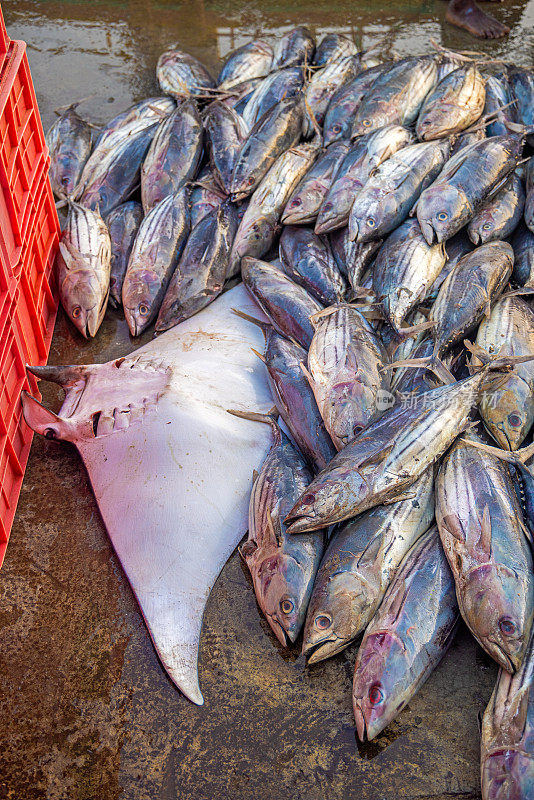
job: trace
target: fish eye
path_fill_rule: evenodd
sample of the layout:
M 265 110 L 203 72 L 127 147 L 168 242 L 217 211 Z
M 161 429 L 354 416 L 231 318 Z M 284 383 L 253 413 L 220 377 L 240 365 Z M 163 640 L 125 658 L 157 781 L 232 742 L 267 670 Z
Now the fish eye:
M 255 184 L 254 183 L 255 180 L 253 176 L 250 176 L 247 181 L 249 185 Z
M 149 308 L 147 304 L 145 303 L 141 303 L 138 307 L 138 311 L 141 316 L 146 316 L 149 312 Z
M 324 211 L 328 211 L 332 209 L 333 205 L 332 202 L 326 202 L 328 203 L 324 204 L 323 209 Z
M 335 123 L 332 127 L 332 131 L 335 133 L 339 133 L 341 130 L 341 125 L 337 123 Z
M 291 614 L 295 607 L 293 602 L 289 599 L 283 599 L 280 604 L 280 608 L 283 614 L 287 615 Z
M 325 614 L 321 614 L 323 615 L 318 615 L 315 619 L 315 625 L 318 630 L 326 630 L 331 625 L 332 621 L 330 617 Z
M 82 310 L 80 306 L 77 306 L 72 309 L 72 316 L 74 319 L 78 319 L 81 316 Z
M 508 417 L 508 421 L 511 426 L 515 428 L 520 426 L 521 424 L 521 419 L 519 415 L 515 414 L 509 414 Z
M 502 633 L 508 636 L 510 636 L 514 634 L 516 630 L 516 627 L 512 620 L 507 617 L 502 617 L 499 622 L 499 627 Z
M 367 225 L 372 228 L 374 228 L 376 223 L 375 222 L 374 218 L 368 218 L 367 221 Z
M 437 214 L 437 219 L 440 221 L 444 221 L 448 219 L 448 215 L 446 212 L 442 211 Z
M 482 226 L 482 230 L 490 230 L 491 228 L 491 224 L 489 223 L 484 223 Z
M 305 495 L 304 495 L 301 501 L 305 504 L 312 504 L 314 503 L 316 498 L 314 494 L 313 493 L 309 493 Z
M 371 686 L 368 693 L 369 701 L 372 706 L 376 706 L 382 703 L 384 699 L 384 695 L 381 689 L 376 685 Z
M 44 430 L 44 434 L 43 434 L 46 439 L 52 440 L 56 438 L 57 434 L 55 430 L 51 428 L 48 428 Z
M 301 198 L 298 198 L 298 197 L 294 199 L 291 204 L 292 207 L 297 207 L 301 205 L 302 203 L 302 202 Z
M 363 118 L 362 123 L 365 127 L 370 127 L 372 123 L 371 122 L 369 119 L 364 119 Z

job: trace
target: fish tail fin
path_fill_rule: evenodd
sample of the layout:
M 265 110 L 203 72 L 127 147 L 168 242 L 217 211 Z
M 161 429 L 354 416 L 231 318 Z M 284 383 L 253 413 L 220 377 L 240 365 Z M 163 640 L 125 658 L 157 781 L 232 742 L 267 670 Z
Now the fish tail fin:
M 271 425 L 276 444 L 281 440 L 281 431 L 278 423 L 279 413 L 276 407 L 274 405 L 266 414 L 257 412 L 238 410 L 240 409 L 227 409 L 228 413 L 239 418 Z
M 461 441 L 478 449 L 484 451 L 510 463 L 515 464 L 523 464 L 534 456 L 534 442 L 527 446 L 516 451 L 512 451 L 504 450 L 495 446 L 474 440 L 462 438 Z
M 384 371 L 401 367 L 417 368 L 422 369 L 427 369 L 433 372 L 440 381 L 445 385 L 456 383 L 456 379 L 444 363 L 436 356 L 425 357 L 409 359 L 399 360 L 386 365 L 381 369 Z
M 269 322 L 265 322 L 245 313 L 245 312 L 233 307 L 232 312 L 239 317 L 258 326 L 262 331 L 266 338 L 269 330 L 272 326 Z

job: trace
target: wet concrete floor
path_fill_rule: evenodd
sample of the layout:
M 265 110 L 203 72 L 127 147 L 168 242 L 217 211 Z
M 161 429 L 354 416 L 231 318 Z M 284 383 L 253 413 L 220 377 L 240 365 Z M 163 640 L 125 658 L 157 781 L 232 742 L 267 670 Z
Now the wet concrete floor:
M 35 437 L 0 582 L 0 799 L 18 800 L 207 800 L 213 797 L 236 800 L 360 800 L 479 798 L 479 739 L 477 714 L 485 708 L 495 680 L 496 668 L 462 628 L 446 658 L 395 723 L 368 746 L 357 745 L 350 696 L 355 648 L 308 670 L 296 651 L 283 651 L 258 612 L 250 582 L 236 553 L 227 563 L 211 595 L 205 617 L 200 656 L 200 677 L 206 704 L 200 709 L 184 699 L 168 680 L 157 659 L 139 610 L 105 532 L 82 464 L 73 447 Z M 445 3 L 431 0 L 404 2 L 280 2 L 136 0 L 55 1 L 5 0 L 2 4 L 11 37 L 25 39 L 45 127 L 51 124 L 55 107 L 89 96 L 80 109 L 94 123 L 102 123 L 135 100 L 157 92 L 154 70 L 158 54 L 172 42 L 203 59 L 215 72 L 221 56 L 258 33 L 270 38 L 300 22 L 318 32 L 350 32 L 364 47 L 382 38 L 401 55 L 427 50 L 431 39 L 452 47 L 481 50 L 530 66 L 534 60 L 534 2 L 508 1 L 491 9 L 513 28 L 508 40 L 481 44 L 444 23 Z M 50 363 L 92 363 L 126 354 L 136 347 L 121 316 L 110 311 L 95 341 L 83 342 L 60 312 L 50 355 Z M 43 389 L 46 402 L 57 407 L 59 396 L 53 389 Z

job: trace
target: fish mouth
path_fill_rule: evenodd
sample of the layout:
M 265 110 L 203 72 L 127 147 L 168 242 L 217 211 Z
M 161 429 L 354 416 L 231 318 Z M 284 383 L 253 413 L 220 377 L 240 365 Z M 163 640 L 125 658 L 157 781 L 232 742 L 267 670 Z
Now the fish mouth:
M 418 221 L 423 235 L 426 242 L 430 247 L 434 242 L 435 238 L 437 238 L 436 233 L 434 229 L 430 223 L 426 220 L 422 220 L 418 218 Z
M 344 650 L 348 643 L 346 640 L 338 637 L 334 632 L 327 637 L 317 642 L 306 642 L 303 644 L 302 653 L 307 659 L 307 664 L 310 665 L 318 663 L 339 653 Z
M 469 233 L 469 237 L 475 246 L 479 246 L 482 242 L 482 238 L 480 233 L 473 231 Z
M 490 654 L 494 657 L 498 664 L 506 671 L 511 674 L 515 674 L 515 673 L 520 665 L 520 659 L 516 656 L 514 660 L 509 654 L 505 652 L 501 645 L 493 641 L 489 641 L 491 648 Z
M 328 219 L 316 222 L 315 226 L 314 231 L 317 235 L 328 233 L 339 228 L 343 227 L 343 225 L 338 225 L 335 218 L 330 218 L 332 219 Z
M 271 614 L 267 614 L 267 618 L 271 628 L 276 637 L 283 647 L 288 647 L 288 640 L 287 642 L 288 635 L 284 628 L 275 616 Z
M 361 708 L 360 704 L 357 700 L 353 700 L 353 708 L 356 727 L 358 736 L 361 742 L 365 742 L 368 738 L 367 733 L 367 727 L 365 717 Z
M 300 515 L 292 517 L 288 516 L 284 521 L 286 525 L 286 532 L 293 533 L 297 533 L 320 529 L 325 526 L 324 521 L 319 522 L 310 515 Z

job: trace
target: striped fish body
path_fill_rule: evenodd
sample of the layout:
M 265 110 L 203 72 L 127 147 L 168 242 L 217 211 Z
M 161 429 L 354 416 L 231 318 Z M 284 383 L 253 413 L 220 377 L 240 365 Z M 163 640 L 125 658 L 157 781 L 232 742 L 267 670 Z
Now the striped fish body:
M 157 315 L 171 277 L 183 248 L 189 232 L 190 222 L 188 202 L 188 190 L 184 187 L 175 194 L 167 197 L 148 214 L 142 222 L 131 253 L 123 285 L 122 298 L 125 315 L 131 333 L 135 336 L 143 332 Z
M 110 235 L 111 245 L 110 302 L 113 306 L 118 307 L 122 304 L 122 287 L 132 248 L 144 215 L 141 204 L 135 201 L 130 201 L 115 208 L 106 218 L 106 223 Z
M 367 181 L 372 171 L 393 154 L 413 141 L 413 135 L 408 129 L 398 125 L 391 125 L 361 137 L 353 144 L 336 171 L 335 177 L 318 213 L 315 230 L 318 234 L 329 232 L 345 226 L 348 221 L 351 208 L 354 198 Z
M 299 344 L 307 350 L 314 334 L 314 328 L 309 318 L 323 309 L 322 305 L 302 287 L 295 283 L 283 272 L 275 266 L 251 257 L 245 257 L 242 262 L 242 279 L 248 291 L 264 312 L 278 332 Z
M 481 729 L 481 783 L 483 800 L 500 800 L 500 798 L 514 798 L 514 800 L 527 800 L 534 795 L 534 635 L 531 635 L 528 649 L 521 667 L 513 676 L 505 670 L 500 671 L 495 687 L 483 717 Z
M 505 239 L 513 233 L 520 221 L 525 207 L 525 192 L 521 179 L 514 173 L 508 182 L 495 197 L 481 207 L 469 224 L 467 228 L 470 239 L 476 245 L 492 241 Z
M 266 335 L 266 344 L 264 359 L 267 368 L 270 386 L 277 408 L 299 449 L 306 459 L 314 473 L 324 469 L 336 452 L 319 411 L 312 391 L 301 367 L 306 361 L 307 353 L 301 346 L 287 339 L 270 326 Z
M 325 241 L 308 228 L 304 228 L 297 226 L 285 226 L 280 239 L 279 252 L 280 258 L 288 275 L 294 280 L 305 288 L 324 305 L 334 304 L 343 300 L 346 287 L 345 281 L 337 266 L 329 246 Z
M 65 227 L 62 234 L 56 259 L 57 277 L 61 302 L 68 316 L 85 338 L 94 337 L 103 319 L 108 301 L 111 264 L 111 242 L 107 227 L 99 213 L 71 202 Z
M 213 301 L 222 291 L 228 270 L 230 250 L 237 227 L 237 209 L 233 204 L 226 202 L 206 215 L 191 232 L 177 266 L 171 278 L 159 312 L 156 327 L 157 332 L 165 330 L 192 316 Z
M 394 230 L 408 215 L 410 210 L 422 191 L 436 178 L 448 157 L 450 146 L 447 141 L 411 145 L 400 150 L 378 167 L 356 197 L 350 213 L 349 228 L 351 238 L 361 242 L 376 239 Z
M 510 240 L 514 253 L 514 265 L 512 277 L 519 285 L 528 288 L 534 288 L 534 234 L 522 223 L 520 223 Z
M 230 90 L 244 81 L 267 76 L 270 72 L 274 54 L 272 48 L 268 43 L 261 40 L 255 40 L 244 45 L 232 52 L 226 60 L 219 74 L 217 87 L 221 90 Z
M 282 224 L 287 225 L 303 225 L 313 222 L 316 218 L 320 208 L 331 185 L 338 168 L 349 149 L 348 143 L 338 142 L 327 148 L 317 159 L 299 183 L 290 196 L 282 215 Z
M 486 131 L 488 136 L 508 135 L 509 130 L 506 125 L 507 122 L 514 122 L 513 115 L 513 106 L 510 105 L 512 99 L 507 75 L 504 71 L 497 75 L 488 75 L 486 78 L 486 96 L 484 112 L 484 116 L 492 115 L 493 119 L 486 127 Z M 507 109 L 502 107 L 507 105 Z
M 269 110 L 260 118 L 250 131 L 238 155 L 232 176 L 231 191 L 234 200 L 241 200 L 253 193 L 278 158 L 298 143 L 301 135 L 304 116 L 304 106 L 300 95 L 285 99 Z
M 140 180 L 140 168 L 158 126 L 158 122 L 126 137 L 110 137 L 102 141 L 93 152 L 84 169 L 78 185 L 73 194 L 80 204 L 93 210 L 97 209 L 105 216 L 127 199 L 138 185 Z
M 432 333 L 434 338 L 436 354 L 441 355 L 462 339 L 474 329 L 485 314 L 489 316 L 491 304 L 503 291 L 511 275 L 514 257 L 512 247 L 507 242 L 491 242 L 478 248 L 462 257 L 441 286 L 430 313 L 430 319 L 436 323 Z
M 308 656 L 308 663 L 314 663 L 334 655 L 342 650 L 366 628 L 376 611 L 400 563 L 412 545 L 430 526 L 434 517 L 433 469 L 431 466 L 413 485 L 410 498 L 385 506 L 379 506 L 346 523 L 334 534 L 319 568 L 311 598 L 304 630 L 303 652 Z
M 310 482 L 312 475 L 303 457 L 277 425 L 273 423 L 274 437 L 273 445 L 254 482 L 250 498 L 248 539 L 242 550 L 242 554 L 251 574 L 258 603 L 276 636 L 285 647 L 289 641 L 294 642 L 303 625 L 314 580 L 324 548 L 324 532 L 320 531 L 302 536 L 294 537 L 287 535 L 283 520 L 294 501 Z
M 388 501 L 411 486 L 428 466 L 443 454 L 458 435 L 465 429 L 472 406 L 476 403 L 485 374 L 481 372 L 460 382 L 440 387 L 415 396 L 411 402 L 395 406 L 381 416 L 335 456 L 325 470 L 319 473 L 288 515 L 289 531 L 295 532 L 311 530 L 348 519 L 370 508 Z
M 192 96 L 204 97 L 215 84 L 211 76 L 202 63 L 189 54 L 178 50 L 168 50 L 161 54 L 157 63 L 156 73 L 159 84 L 163 92 L 179 100 L 187 99 Z
M 391 62 L 371 67 L 361 72 L 354 78 L 343 84 L 333 95 L 328 105 L 323 126 L 323 139 L 326 147 L 336 141 L 343 140 L 350 140 L 351 136 L 353 119 L 357 108 L 378 77 L 391 67 Z
M 427 140 L 436 139 L 458 133 L 467 128 L 479 119 L 484 109 L 485 101 L 485 82 L 475 63 L 471 63 L 466 66 L 461 66 L 445 76 L 427 96 L 420 110 L 416 125 L 416 132 L 419 140 Z
M 305 136 L 312 136 L 316 126 L 322 126 L 328 106 L 335 92 L 344 84 L 355 77 L 360 71 L 360 60 L 358 56 L 349 55 L 341 59 L 330 61 L 325 67 L 314 72 L 304 92 L 307 115 L 304 131 Z
M 513 672 L 519 667 L 528 641 L 534 612 L 534 583 L 532 555 L 521 525 L 521 511 L 507 465 L 494 455 L 459 440 L 443 460 L 436 482 L 436 517 L 442 542 L 454 576 L 459 604 L 463 618 L 481 645 L 504 669 Z
M 485 427 L 503 449 L 516 450 L 522 443 L 529 431 L 534 420 L 534 361 L 516 364 L 512 371 L 504 376 L 500 385 L 482 393 L 479 408 Z M 488 353 L 513 356 L 534 356 L 534 311 L 520 296 L 502 297 L 494 306 L 490 316 L 482 321 L 478 330 L 476 343 Z
M 238 274 L 241 260 L 246 256 L 261 258 L 271 247 L 279 230 L 280 217 L 291 193 L 316 158 L 318 151 L 316 147 L 309 145 L 301 145 L 289 149 L 280 156 L 265 176 L 251 198 L 239 226 L 234 242 L 230 259 L 230 275 Z
M 205 119 L 205 126 L 207 145 L 212 173 L 220 189 L 227 194 L 230 194 L 233 170 L 247 131 L 242 119 L 236 111 L 223 103 L 215 102 L 210 106 Z
M 202 154 L 203 129 L 201 120 L 194 100 L 186 100 L 157 128 L 141 168 L 141 196 L 145 215 L 167 196 L 175 193 L 187 182 L 195 178 Z
M 410 125 L 416 118 L 426 96 L 436 83 L 437 75 L 437 65 L 434 57 L 423 57 L 421 58 L 407 58 L 393 64 L 389 70 L 377 79 L 357 109 L 352 128 L 352 137 L 360 136 L 390 124 Z
M 71 195 L 79 180 L 82 170 L 90 155 L 93 141 L 93 134 L 91 126 L 80 117 L 75 109 L 76 103 L 65 110 L 50 128 L 46 136 L 46 140 L 50 155 L 49 179 L 55 196 L 59 199 L 65 199 Z
M 280 70 L 286 68 L 307 64 L 311 64 L 315 49 L 315 39 L 307 27 L 299 26 L 294 28 L 280 38 L 275 46 L 272 67 L 273 70 Z
M 105 142 L 116 144 L 121 140 L 136 134 L 146 128 L 163 121 L 176 107 L 175 101 L 169 97 L 153 97 L 138 102 L 116 116 L 100 129 L 95 144 L 95 149 L 100 147 Z M 98 163 L 96 155 L 93 162 Z
M 242 113 L 242 118 L 247 129 L 251 129 L 262 116 L 284 98 L 294 96 L 301 91 L 304 80 L 304 70 L 300 67 L 293 67 L 273 72 L 259 83 L 250 97 Z
M 361 741 L 371 740 L 395 719 L 429 676 L 446 652 L 455 633 L 459 616 L 452 576 L 440 543 L 436 528 L 433 527 L 416 541 L 404 560 L 387 590 L 379 610 L 366 631 L 356 658 L 353 687 L 353 705 L 358 735 Z
M 348 227 L 331 232 L 328 237 L 333 254 L 339 269 L 347 278 L 353 290 L 358 288 L 365 272 L 372 262 L 373 258 L 384 242 L 380 239 L 361 243 L 350 240 Z
M 388 392 L 390 387 L 389 375 L 382 369 L 388 360 L 386 351 L 379 337 L 366 319 L 356 308 L 346 305 L 331 306 L 314 318 L 315 332 L 309 349 L 307 363 L 310 383 L 326 427 L 336 448 L 340 450 L 345 446 L 372 421 L 381 415 L 378 391 Z
M 417 220 L 412 219 L 405 222 L 389 235 L 378 252 L 373 267 L 373 288 L 377 297 L 381 300 L 386 318 L 395 331 L 399 332 L 407 315 L 428 292 L 444 266 L 446 261 L 446 252 L 443 244 L 428 245 L 421 231 Z
M 349 37 L 339 34 L 326 34 L 321 40 L 317 46 L 313 62 L 315 66 L 320 67 L 325 66 L 328 62 L 338 61 L 348 56 L 357 55 L 358 50 L 354 42 Z

